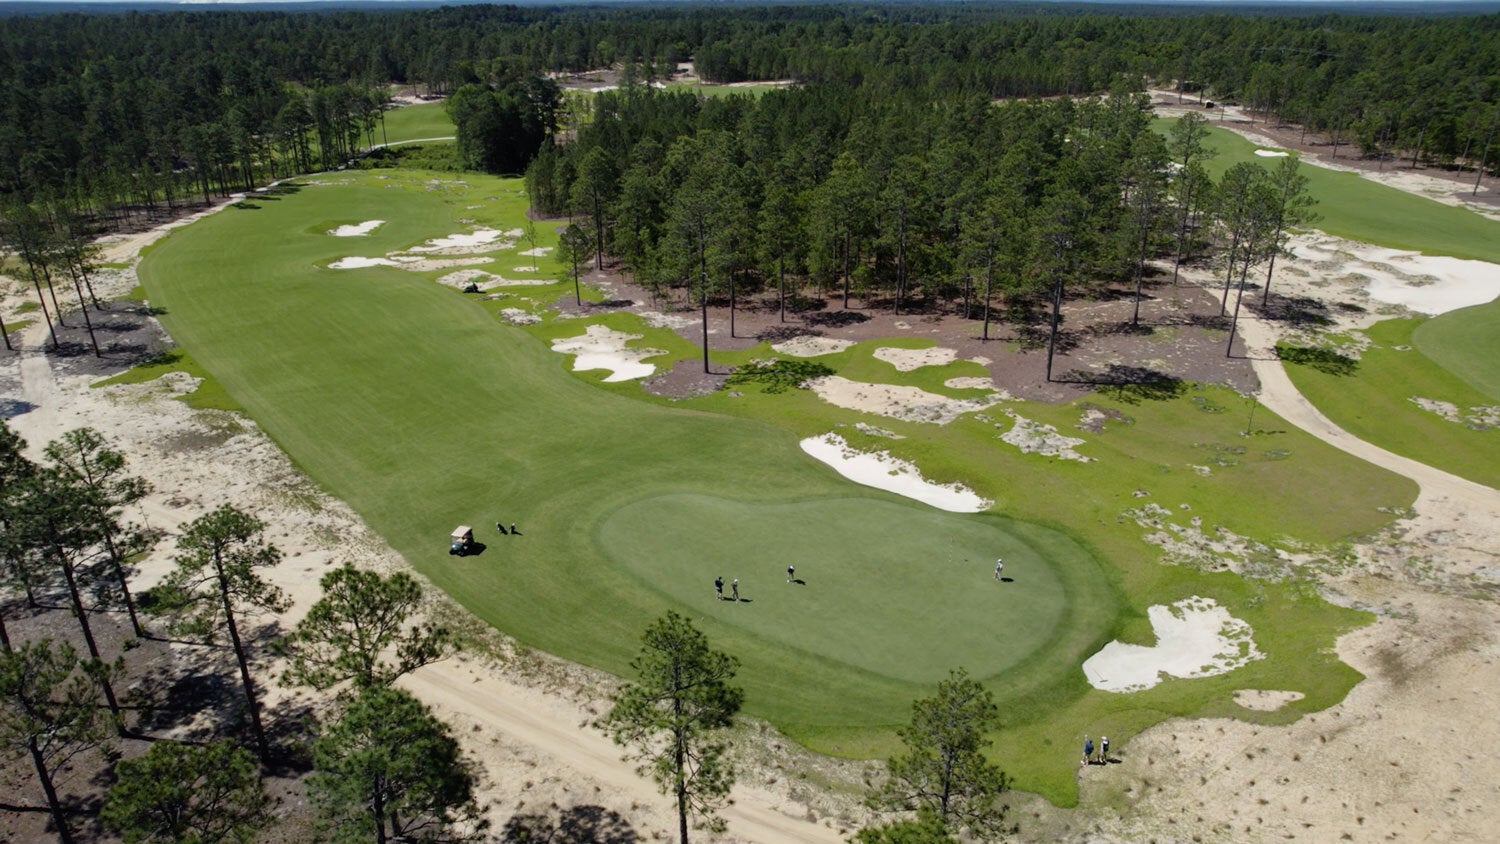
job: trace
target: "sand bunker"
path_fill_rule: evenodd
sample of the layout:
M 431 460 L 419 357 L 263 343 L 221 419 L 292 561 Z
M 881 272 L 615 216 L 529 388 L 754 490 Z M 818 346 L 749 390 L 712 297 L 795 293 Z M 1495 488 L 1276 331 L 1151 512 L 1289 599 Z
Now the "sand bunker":
M 1004 396 L 998 392 L 982 398 L 956 399 L 928 392 L 915 387 L 853 381 L 839 376 L 826 376 L 809 380 L 807 384 L 820 398 L 839 407 L 891 417 L 907 421 L 946 424 L 966 413 L 983 410 L 1003 400 Z
M 838 353 L 854 345 L 855 341 L 830 338 L 808 335 L 804 335 L 781 343 L 773 344 L 772 349 L 780 353 L 796 357 L 806 358 Z
M 328 232 L 331 236 L 342 237 L 365 236 L 386 221 L 380 220 L 369 220 L 358 224 L 342 225 Z
M 441 238 L 432 239 L 420 246 L 412 247 L 406 251 L 417 253 L 433 253 L 450 254 L 477 251 L 488 251 L 503 234 L 497 230 L 486 228 L 481 228 L 467 234 L 456 234 Z
M 1257 156 L 1270 158 L 1287 157 L 1290 153 L 1283 151 L 1268 149 L 1257 149 L 1254 154 Z
M 535 247 L 535 248 L 524 250 L 519 253 L 521 256 L 536 257 L 543 256 L 551 252 L 553 247 Z
M 1500 294 L 1500 267 L 1484 261 L 1468 260 L 1372 246 L 1312 235 L 1293 237 L 1291 248 L 1297 258 L 1322 264 L 1336 263 L 1339 271 L 1347 276 L 1363 280 L 1367 296 L 1376 301 L 1400 306 L 1419 313 L 1433 315 L 1492 301 Z
M 1274 711 L 1291 702 L 1302 699 L 1305 695 L 1301 692 L 1280 690 L 1257 690 L 1243 689 L 1235 691 L 1234 696 L 1235 702 L 1242 707 L 1253 710 L 1262 711 Z
M 576 355 L 572 371 L 582 371 L 598 369 L 610 370 L 612 374 L 603 380 L 607 382 L 617 382 L 647 377 L 655 371 L 655 365 L 640 362 L 645 358 L 665 354 L 661 349 L 630 349 L 625 345 L 629 340 L 640 339 L 644 335 L 635 335 L 619 332 L 602 325 L 589 325 L 584 334 L 571 338 L 553 340 L 552 345 L 553 351 Z
M 487 263 L 494 259 L 480 256 L 464 258 L 446 258 L 442 259 L 424 258 L 420 256 L 395 254 L 389 257 L 367 257 L 353 256 L 339 259 L 327 265 L 331 269 L 355 269 L 379 266 L 395 267 L 415 272 L 436 270 Z
M 1179 678 L 1206 677 L 1225 673 L 1264 656 L 1254 645 L 1250 625 L 1234 618 L 1213 600 L 1194 596 L 1169 606 L 1155 605 L 1147 610 L 1158 642 L 1150 647 L 1113 641 L 1083 663 L 1083 670 L 1091 685 L 1104 691 L 1127 692 L 1148 689 L 1159 683 L 1164 673 Z
M 805 439 L 799 444 L 804 452 L 835 469 L 842 476 L 857 483 L 895 493 L 949 512 L 974 513 L 988 509 L 993 503 L 960 484 L 941 485 L 924 479 L 916 466 L 882 451 L 871 453 L 857 451 L 849 447 L 844 439 L 836 434 L 829 434 Z
M 939 347 L 923 349 L 908 349 L 889 347 L 880 347 L 874 351 L 873 356 L 877 359 L 889 363 L 901 371 L 911 371 L 926 366 L 939 366 L 951 363 L 957 359 L 957 350 L 949 348 Z
M 512 268 L 512 271 L 526 273 L 534 273 L 539 271 L 539 267 L 531 265 L 524 265 L 522 266 L 517 266 Z

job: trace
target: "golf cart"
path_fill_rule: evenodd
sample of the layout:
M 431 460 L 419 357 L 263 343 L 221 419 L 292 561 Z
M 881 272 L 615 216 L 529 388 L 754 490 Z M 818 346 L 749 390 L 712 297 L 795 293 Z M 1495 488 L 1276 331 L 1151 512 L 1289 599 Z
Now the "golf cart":
M 450 536 L 451 543 L 449 551 L 450 555 L 464 556 L 471 550 L 474 543 L 473 531 L 470 526 L 461 525 L 454 529 Z

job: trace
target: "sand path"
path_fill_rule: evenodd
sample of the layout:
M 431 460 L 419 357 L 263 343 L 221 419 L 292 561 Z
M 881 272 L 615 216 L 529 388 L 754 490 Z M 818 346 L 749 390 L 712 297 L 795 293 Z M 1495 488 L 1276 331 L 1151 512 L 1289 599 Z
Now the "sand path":
M 1335 424 L 1297 390 L 1274 351 L 1276 336 L 1273 328 L 1260 318 L 1242 319 L 1240 325 L 1260 386 L 1259 401 L 1290 423 L 1331 445 L 1366 461 L 1411 479 L 1422 489 L 1415 508 L 1420 511 L 1438 504 L 1466 509 L 1477 516 L 1482 512 L 1500 516 L 1500 492 L 1420 462 L 1395 454 L 1357 437 Z
M 621 761 L 621 749 L 599 731 L 589 728 L 575 711 L 570 718 L 548 704 L 542 692 L 469 667 L 455 659 L 425 667 L 402 682 L 447 719 L 503 733 L 545 755 L 554 770 L 559 767 L 583 774 L 607 795 L 610 803 L 662 803 L 667 800 L 647 780 L 637 776 L 630 765 Z M 812 844 L 843 841 L 835 830 L 780 813 L 762 802 L 775 796 L 738 786 L 734 792 L 735 802 L 722 810 L 731 838 L 754 842 L 805 842 Z

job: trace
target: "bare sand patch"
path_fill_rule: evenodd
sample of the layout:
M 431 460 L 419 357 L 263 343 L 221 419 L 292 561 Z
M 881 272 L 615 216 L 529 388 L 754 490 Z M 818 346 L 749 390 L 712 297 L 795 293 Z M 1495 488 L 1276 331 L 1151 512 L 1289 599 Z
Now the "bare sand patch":
M 1305 698 L 1304 694 L 1296 691 L 1280 690 L 1243 689 L 1234 691 L 1234 699 L 1237 704 L 1247 709 L 1259 711 L 1274 711 L 1281 708 L 1287 704 Z
M 1075 452 L 1074 447 L 1086 443 L 1085 439 L 1063 435 L 1052 425 L 1036 422 L 1011 411 L 1005 411 L 1014 421 L 1012 427 L 1000 436 L 1001 440 L 1017 447 L 1024 453 L 1034 453 L 1066 460 L 1082 462 L 1093 462 L 1094 458 Z
M 342 225 L 330 230 L 327 234 L 337 237 L 354 237 L 367 235 L 386 221 L 380 220 L 369 220 L 356 224 Z
M 1168 606 L 1154 605 L 1147 610 L 1158 643 L 1150 647 L 1113 641 L 1083 663 L 1083 670 L 1091 685 L 1104 691 L 1129 692 L 1145 690 L 1161 682 L 1163 674 L 1186 679 L 1223 674 L 1264 656 L 1255 646 L 1250 625 L 1234 618 L 1213 600 L 1194 596 Z
M 553 247 L 547 246 L 536 247 L 519 252 L 520 255 L 530 257 L 538 257 L 545 256 L 553 250 Z
M 539 272 L 540 268 L 533 265 L 523 265 L 511 268 L 514 272 L 531 273 Z
M 983 376 L 960 376 L 945 380 L 944 385 L 953 389 L 984 389 L 995 390 L 996 386 L 992 378 Z
M 927 366 L 941 366 L 951 363 L 957 359 L 957 351 L 951 348 L 937 347 L 922 349 L 909 349 L 890 347 L 881 347 L 874 350 L 873 357 L 888 363 L 900 371 L 910 371 Z
M 603 381 L 618 382 L 648 377 L 655 372 L 655 365 L 641 362 L 645 358 L 665 354 L 662 350 L 627 348 L 627 341 L 641 339 L 643 335 L 626 334 L 602 325 L 589 325 L 583 335 L 552 341 L 552 349 L 560 353 L 576 355 L 572 371 L 603 369 L 613 372 Z
M 804 335 L 780 343 L 772 344 L 771 348 L 780 353 L 803 358 L 814 357 L 842 352 L 856 343 L 852 340 L 846 340 L 810 335 Z
M 986 397 L 969 399 L 955 399 L 928 392 L 915 387 L 854 381 L 838 376 L 823 376 L 808 381 L 806 385 L 824 400 L 839 407 L 910 421 L 946 424 L 966 413 L 984 410 L 1004 399 L 999 392 Z
M 861 452 L 850 447 L 842 437 L 833 432 L 801 440 L 800 446 L 805 453 L 835 469 L 841 476 L 860 484 L 892 492 L 949 512 L 976 513 L 990 508 L 994 502 L 983 498 L 962 484 L 939 484 L 925 479 L 918 467 L 887 452 Z

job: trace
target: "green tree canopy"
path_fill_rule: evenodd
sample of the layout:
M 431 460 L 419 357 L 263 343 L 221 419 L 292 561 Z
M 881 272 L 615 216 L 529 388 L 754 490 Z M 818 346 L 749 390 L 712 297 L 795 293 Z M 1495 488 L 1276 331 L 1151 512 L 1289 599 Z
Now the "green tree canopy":
M 647 775 L 676 800 L 681 844 L 687 844 L 690 817 L 712 830 L 723 829 L 723 821 L 714 814 L 732 786 L 735 774 L 725 755 L 728 744 L 716 736 L 730 726 L 743 701 L 743 690 L 728 684 L 737 671 L 738 659 L 711 649 L 705 636 L 686 618 L 670 611 L 645 631 L 642 651 L 631 664 L 639 679 L 622 687 L 612 698 L 613 707 L 602 723 L 616 743 L 628 748 L 627 758 L 641 763 L 638 772 Z
M 270 805 L 255 756 L 228 739 L 197 746 L 173 741 L 155 742 L 144 756 L 119 762 L 115 769 L 117 781 L 109 792 L 99 817 L 105 826 L 120 833 L 128 844 L 143 842 L 169 844 L 215 844 L 222 842 L 246 844 L 271 823 Z
M 286 680 L 323 689 L 348 680 L 357 686 L 388 685 L 400 676 L 444 657 L 451 648 L 451 636 L 447 628 L 419 620 L 423 590 L 414 578 L 401 571 L 387 576 L 357 569 L 347 563 L 322 576 L 323 595 L 277 648 L 289 658 Z M 383 658 L 390 652 L 393 660 Z
M 935 696 L 915 701 L 910 725 L 897 731 L 907 751 L 888 760 L 888 779 L 871 797 L 875 806 L 898 811 L 926 810 L 934 814 L 946 830 L 965 830 L 987 840 L 1002 832 L 1008 807 L 997 803 L 1001 794 L 1009 789 L 1009 778 L 984 755 L 990 741 L 988 734 L 1000 729 L 999 714 L 991 694 L 961 668 L 940 682 Z

